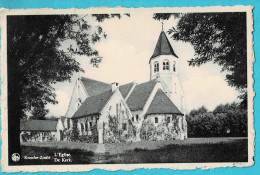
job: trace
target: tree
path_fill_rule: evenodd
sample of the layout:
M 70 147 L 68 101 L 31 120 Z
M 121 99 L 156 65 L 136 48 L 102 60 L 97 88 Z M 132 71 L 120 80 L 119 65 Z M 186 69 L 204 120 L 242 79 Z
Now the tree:
M 189 66 L 199 66 L 211 61 L 221 66 L 222 70 L 227 72 L 226 76 L 226 80 L 230 86 L 232 86 L 241 91 L 242 95 L 239 96 L 242 100 L 241 104 L 246 110 L 247 106 L 247 58 L 246 17 L 246 13 L 240 12 L 235 13 L 196 13 L 174 14 L 166 13 L 168 14 L 154 14 L 154 19 L 159 20 L 168 20 L 172 16 L 179 19 L 176 30 L 173 26 L 168 32 L 174 40 L 189 42 L 194 46 L 195 54 L 193 59 L 189 60 Z
M 243 137 L 247 136 L 247 109 L 241 109 L 237 103 L 232 103 L 230 104 L 221 104 L 216 107 L 212 112 L 206 110 L 202 107 L 196 110 L 192 110 L 188 116 L 187 114 L 188 134 L 189 137 L 225 137 L 229 136 L 234 137 Z
M 44 106 L 48 103 L 57 104 L 56 96 L 52 85 L 58 82 L 69 81 L 74 72 L 83 72 L 83 70 L 75 59 L 76 55 L 86 56 L 91 57 L 90 63 L 94 66 L 98 66 L 101 61 L 102 57 L 100 57 L 98 51 L 94 49 L 93 45 L 101 39 L 106 37 L 106 35 L 100 26 L 91 26 L 86 17 L 88 16 L 66 15 L 37 15 L 25 16 L 7 16 L 7 46 L 8 68 L 8 104 L 10 111 L 9 116 L 16 116 L 25 117 L 25 113 L 34 110 L 34 109 L 43 112 Z M 114 17 L 120 17 L 120 14 L 113 14 L 111 15 L 92 15 L 92 18 L 101 21 Z
M 203 106 L 198 109 L 196 111 L 195 109 L 191 110 L 190 115 L 194 116 L 199 114 L 203 114 L 209 111 Z
M 49 110 L 44 108 L 44 104 L 42 103 L 40 103 L 36 106 L 38 107 L 34 107 L 31 113 L 33 115 L 29 118 L 34 119 L 38 119 L 43 120 L 47 119 L 44 117 L 48 114 Z

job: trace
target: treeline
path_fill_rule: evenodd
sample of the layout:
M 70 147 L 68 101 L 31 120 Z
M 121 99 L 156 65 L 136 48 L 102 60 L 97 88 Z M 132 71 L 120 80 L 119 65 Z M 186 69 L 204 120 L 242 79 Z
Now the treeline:
M 188 128 L 188 137 L 247 137 L 247 109 L 242 108 L 238 103 L 230 103 L 232 104 L 219 105 L 212 111 L 208 111 L 203 105 L 200 109 L 190 111 L 189 115 L 186 116 Z

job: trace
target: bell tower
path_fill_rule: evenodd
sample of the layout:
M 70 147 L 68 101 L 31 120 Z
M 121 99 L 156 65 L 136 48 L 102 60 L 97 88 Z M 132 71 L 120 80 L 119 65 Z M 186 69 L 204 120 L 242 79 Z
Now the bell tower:
M 178 63 L 180 59 L 175 53 L 165 33 L 162 28 L 160 35 L 153 53 L 151 57 L 149 62 L 150 66 L 150 80 L 156 79 L 161 82 L 162 85 L 166 94 L 181 112 L 184 113 L 184 97 L 181 86 L 180 87 L 179 74 L 179 70 Z

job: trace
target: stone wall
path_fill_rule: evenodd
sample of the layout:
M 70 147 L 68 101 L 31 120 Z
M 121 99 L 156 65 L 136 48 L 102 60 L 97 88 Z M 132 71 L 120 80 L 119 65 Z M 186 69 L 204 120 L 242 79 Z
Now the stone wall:
M 170 140 L 181 139 L 182 137 L 183 131 L 182 120 L 183 116 L 177 115 L 167 115 L 163 114 L 161 115 L 149 115 L 145 117 L 147 118 L 143 121 L 140 132 L 140 136 L 141 140 L 149 140 L 153 141 L 164 140 Z

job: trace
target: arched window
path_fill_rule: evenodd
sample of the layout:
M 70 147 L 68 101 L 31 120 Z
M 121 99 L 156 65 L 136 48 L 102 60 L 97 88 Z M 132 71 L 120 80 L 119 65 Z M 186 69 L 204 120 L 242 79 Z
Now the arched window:
M 67 126 L 69 130 L 70 128 L 70 119 L 67 119 Z
M 174 60 L 173 65 L 173 72 L 176 72 L 176 62 Z
M 87 133 L 88 129 L 88 124 L 86 120 L 85 126 L 85 130 Z
M 139 117 L 138 113 L 136 116 L 136 121 L 138 121 Z
M 81 133 L 83 133 L 84 129 L 84 125 L 85 124 L 81 123 Z
M 168 115 L 167 119 L 167 123 L 170 123 L 171 119 Z
M 164 60 L 163 63 L 163 70 L 169 70 L 169 61 L 168 60 Z
M 159 62 L 155 62 L 154 65 L 154 73 L 159 72 Z
M 155 123 L 158 123 L 158 117 L 155 117 Z

